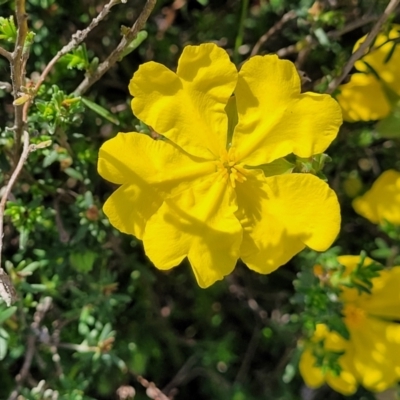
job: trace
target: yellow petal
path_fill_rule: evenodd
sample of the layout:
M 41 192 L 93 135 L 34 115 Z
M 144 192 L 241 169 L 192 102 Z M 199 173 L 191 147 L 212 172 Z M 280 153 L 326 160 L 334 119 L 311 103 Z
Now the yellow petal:
M 400 73 L 399 69 L 400 61 L 400 49 L 398 45 L 394 40 L 400 38 L 400 25 L 393 24 L 388 36 L 384 33 L 380 33 L 374 42 L 374 45 L 370 52 L 360 60 L 355 63 L 355 67 L 360 71 L 371 73 L 368 65 L 370 65 L 376 72 L 379 76 L 380 80 L 392 90 L 400 96 Z M 354 48 L 355 51 L 365 39 L 366 36 L 358 40 Z M 386 61 L 387 57 L 392 52 L 390 59 Z
M 340 223 L 340 212 L 338 202 L 335 194 L 325 182 L 312 175 L 306 174 L 291 174 L 275 176 L 262 179 L 262 173 L 255 172 L 251 175 L 249 174 L 247 181 L 237 185 L 236 191 L 238 198 L 239 209 L 238 216 L 244 228 L 243 244 L 241 250 L 241 259 L 252 269 L 261 273 L 269 273 L 285 263 L 307 245 L 316 251 L 322 251 L 327 249 L 335 239 L 339 231 Z
M 215 168 L 214 163 L 196 159 L 186 154 L 171 142 L 164 140 L 155 140 L 146 135 L 135 132 L 131 133 L 120 133 L 115 137 L 105 142 L 100 149 L 98 167 L 99 174 L 107 180 L 117 184 L 130 183 L 136 185 L 151 184 L 161 190 L 169 190 L 185 183 L 190 183 L 197 178 L 214 172 Z
M 263 274 L 268 274 L 287 262 L 305 247 L 304 243 L 298 237 L 289 235 L 284 226 L 277 216 L 269 211 L 269 204 L 270 200 L 268 194 L 269 189 L 262 171 L 253 171 L 247 175 L 247 181 L 241 183 L 236 186 L 236 190 L 239 208 L 237 215 L 243 227 L 243 240 L 240 252 L 240 256 L 243 261 L 250 269 Z
M 400 225 L 400 173 L 394 170 L 387 170 L 374 182 L 370 190 L 360 197 L 356 198 L 353 202 L 353 207 L 357 213 L 366 218 L 373 223 L 381 223 L 386 220 L 391 223 L 396 225 Z
M 232 146 L 236 148 L 238 156 L 242 163 L 253 166 L 269 163 L 290 153 L 294 153 L 301 157 L 310 157 L 311 155 L 324 152 L 335 137 L 342 122 L 341 111 L 336 101 L 328 95 L 309 93 L 300 94 L 300 78 L 292 62 L 281 60 L 274 55 L 256 56 L 245 63 L 239 73 L 238 83 L 235 92 L 239 120 L 234 133 Z
M 230 61 L 227 52 L 211 43 L 198 46 L 186 46 L 180 58 L 176 74 L 160 64 L 153 62 L 144 63 L 134 75 L 129 85 L 130 93 L 135 97 L 132 101 L 132 109 L 136 116 L 150 126 L 158 133 L 167 137 L 190 154 L 207 159 L 219 158 L 221 151 L 226 148 L 228 121 L 225 111 L 225 107 L 235 88 L 237 79 L 237 69 Z
M 354 349 L 353 360 L 355 368 L 357 371 L 361 384 L 366 388 L 373 391 L 382 391 L 392 386 L 399 379 L 400 363 L 400 325 L 379 320 L 371 317 L 367 317 L 363 326 L 356 328 L 349 327 L 350 340 Z
M 321 368 L 315 367 L 316 360 L 312 352 L 312 346 L 306 347 L 301 357 L 299 365 L 300 372 L 308 387 L 316 388 L 327 382 L 334 390 L 346 395 L 353 394 L 357 389 L 358 385 L 355 371 L 352 362 L 352 350 L 349 346 L 349 342 L 342 337 L 338 333 L 328 331 L 327 327 L 322 324 L 318 324 L 314 335 L 311 340 L 313 342 L 324 340 L 324 348 L 329 351 L 336 351 L 334 352 L 344 351 L 343 355 L 339 357 L 338 361 L 342 371 L 337 375 L 330 371 L 322 372 Z
M 363 121 L 377 120 L 385 118 L 390 113 L 391 107 L 382 88 L 381 83 L 371 74 L 356 73 L 352 75 L 349 83 L 340 86 L 340 94 L 337 95 L 337 99 L 343 111 L 343 119 L 348 122 Z
M 347 396 L 355 393 L 358 387 L 358 383 L 357 374 L 354 368 L 352 361 L 351 354 L 347 348 L 345 354 L 340 357 L 338 361 L 341 368 L 341 371 L 339 375 L 335 375 L 334 373 L 330 372 L 327 373 L 326 380 L 330 387 L 332 387 L 334 390 Z
M 316 360 L 310 348 L 306 347 L 301 356 L 299 363 L 299 369 L 300 373 L 304 380 L 307 386 L 311 388 L 317 388 L 321 386 L 325 383 L 325 379 L 324 375 L 321 370 L 321 369 L 315 366 Z
M 134 235 L 139 239 L 142 239 L 145 227 L 148 220 L 158 209 L 162 203 L 162 199 L 156 191 L 149 185 L 144 184 L 140 185 L 131 184 L 129 185 L 123 185 L 119 188 L 108 198 L 103 207 L 103 211 L 110 221 L 113 226 L 121 232 Z
M 393 267 L 392 269 L 386 270 L 380 272 L 380 276 L 372 280 L 373 285 L 372 294 L 364 297 L 362 304 L 363 309 L 369 314 L 377 317 L 395 320 L 400 320 L 400 267 Z
M 216 281 L 221 279 L 233 270 L 239 256 L 239 249 L 242 237 L 242 228 L 234 214 L 237 208 L 233 189 L 226 180 L 217 180 L 217 173 L 197 184 L 165 201 L 158 211 L 148 222 L 143 239 L 146 253 L 158 269 L 169 269 L 177 265 L 187 256 L 192 267 L 198 283 L 203 288 L 211 285 Z

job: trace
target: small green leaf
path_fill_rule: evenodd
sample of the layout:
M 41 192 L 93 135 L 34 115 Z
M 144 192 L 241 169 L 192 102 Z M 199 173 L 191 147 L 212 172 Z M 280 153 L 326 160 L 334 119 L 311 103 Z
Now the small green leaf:
M 0 328 L 0 360 L 3 360 L 5 357 L 7 353 L 8 347 L 8 342 L 9 336 L 7 332 L 4 329 Z
M 394 138 L 400 138 L 400 104 L 396 106 L 398 107 L 394 107 L 390 115 L 378 122 L 375 128 L 376 132 L 383 138 L 393 139 Z
M 283 158 L 280 158 L 268 164 L 263 165 L 256 168 L 259 168 L 263 170 L 266 177 L 284 174 L 291 173 L 295 165 Z
M 91 251 L 85 251 L 87 252 L 79 253 L 72 253 L 69 258 L 70 263 L 73 268 L 79 272 L 84 273 L 90 272 L 92 269 L 95 261 L 97 257 L 97 254 Z
M 75 169 L 70 167 L 64 170 L 65 173 L 72 178 L 73 178 L 79 181 L 83 181 L 83 175 Z
M 0 40 L 2 39 L 8 42 L 14 43 L 16 41 L 17 35 L 17 31 L 13 16 L 11 16 L 8 18 L 0 17 Z
M 16 312 L 17 308 L 16 306 L 12 306 L 0 312 L 0 324 L 1 324 L 12 316 Z
M 127 55 L 137 48 L 148 36 L 148 35 L 147 31 L 140 31 L 137 35 L 135 39 L 133 39 L 131 43 L 127 46 L 121 55 L 119 59 L 120 62 L 126 55 Z M 124 26 L 120 29 L 123 31 Z
M 115 124 L 115 125 L 119 125 L 119 121 L 117 117 L 107 110 L 101 106 L 91 101 L 86 98 L 82 97 L 81 99 L 84 104 L 85 105 L 93 111 L 109 121 Z

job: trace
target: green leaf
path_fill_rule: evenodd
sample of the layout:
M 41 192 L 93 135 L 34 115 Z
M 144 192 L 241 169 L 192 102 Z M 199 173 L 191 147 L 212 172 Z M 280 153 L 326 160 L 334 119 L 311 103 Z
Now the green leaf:
M 400 138 L 400 104 L 394 107 L 390 115 L 378 122 L 375 128 L 376 132 L 383 138 L 393 139 L 394 138 Z
M 79 253 L 72 253 L 69 258 L 70 263 L 73 268 L 79 272 L 84 273 L 90 272 L 92 269 L 95 261 L 97 257 L 97 254 L 91 251 L 85 251 L 87 252 Z
M 86 46 L 83 44 L 74 49 L 71 53 L 64 55 L 63 60 L 67 62 L 67 69 L 71 69 L 75 68 L 81 70 L 88 70 L 90 66 L 90 62 L 89 61 Z
M 16 41 L 17 35 L 17 31 L 13 16 L 11 16 L 8 18 L 0 17 L 0 40 L 2 39 L 8 42 L 14 43 Z
M 148 35 L 147 31 L 140 31 L 137 35 L 135 39 L 133 39 L 131 43 L 127 46 L 121 55 L 119 59 L 120 62 L 126 55 L 127 55 L 137 48 L 148 36 Z M 123 30 L 124 26 L 120 29 Z
M 263 170 L 266 177 L 284 174 L 289 173 L 291 173 L 294 167 L 294 164 L 290 163 L 290 162 L 283 158 L 279 158 L 281 159 L 274 160 L 273 162 L 257 167 Z
M 64 170 L 65 173 L 72 178 L 73 178 L 79 181 L 83 181 L 83 175 L 75 169 L 70 167 Z
M 12 306 L 0 312 L 0 324 L 1 324 L 12 316 L 16 312 L 17 308 L 16 306 Z
M 4 329 L 0 328 L 0 360 L 3 360 L 5 357 L 7 353 L 8 347 L 8 342 L 9 336 L 7 332 Z
M 86 98 L 82 97 L 81 99 L 84 104 L 93 111 L 104 118 L 113 123 L 116 125 L 119 125 L 119 121 L 118 118 L 106 109 L 99 105 L 91 101 Z

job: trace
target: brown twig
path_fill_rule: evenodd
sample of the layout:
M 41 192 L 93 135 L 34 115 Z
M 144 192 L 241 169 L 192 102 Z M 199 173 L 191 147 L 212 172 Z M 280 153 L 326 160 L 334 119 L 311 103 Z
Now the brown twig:
M 7 275 L 1 266 L 1 262 L 3 241 L 4 214 L 6 203 L 10 195 L 12 189 L 22 169 L 24 164 L 28 157 L 30 152 L 36 149 L 36 145 L 30 145 L 29 142 L 30 141 L 28 132 L 24 130 L 23 137 L 23 150 L 20 156 L 18 163 L 13 172 L 4 190 L 0 203 L 0 283 L 6 286 L 6 289 L 10 284 L 9 279 Z
M 30 328 L 31 328 L 31 332 L 28 337 L 27 342 L 24 362 L 16 378 L 17 385 L 10 395 L 8 400 L 16 400 L 19 395 L 19 391 L 23 383 L 28 377 L 36 347 L 37 334 L 40 330 L 40 326 L 46 314 L 50 308 L 52 304 L 52 297 L 44 297 L 37 306 Z
M 364 41 L 357 50 L 353 53 L 348 61 L 344 67 L 341 75 L 331 81 L 326 92 L 330 94 L 334 92 L 347 76 L 353 67 L 356 61 L 360 59 L 364 55 L 375 39 L 384 24 L 392 13 L 393 13 L 400 2 L 400 0 L 391 0 L 383 13 L 371 30 Z
M 0 46 L 0 55 L 4 57 L 10 62 L 12 61 L 12 54 L 8 51 L 4 49 L 4 48 Z
M 118 46 L 107 58 L 104 62 L 100 64 L 95 72 L 89 76 L 86 76 L 85 78 L 74 92 L 78 96 L 83 94 L 96 82 L 117 62 L 119 61 L 123 53 L 129 45 L 136 37 L 140 30 L 142 30 L 154 7 L 157 0 L 147 0 L 147 1 L 141 13 L 134 24 L 122 38 Z
M 291 10 L 283 15 L 281 19 L 276 23 L 263 35 L 262 35 L 254 46 L 251 52 L 250 56 L 254 56 L 254 55 L 258 54 L 259 51 L 262 45 L 268 41 L 275 33 L 282 29 L 283 25 L 287 22 L 297 17 L 295 11 Z
M 47 65 L 39 77 L 32 92 L 29 100 L 24 104 L 23 111 L 23 115 L 24 121 L 26 121 L 29 108 L 34 98 L 40 87 L 54 66 L 59 60 L 62 57 L 74 49 L 85 40 L 88 35 L 109 13 L 112 7 L 117 4 L 121 3 L 121 0 L 110 0 L 108 4 L 106 4 L 100 12 L 91 22 L 88 27 L 81 31 L 78 31 L 72 35 L 71 39 L 68 44 L 63 47 L 53 58 Z
M 154 382 L 150 382 L 141 376 L 138 376 L 137 379 L 140 384 L 144 387 L 146 388 L 146 394 L 150 399 L 157 400 L 171 400 L 171 398 L 166 396 L 155 384 Z
M 248 373 L 251 363 L 253 360 L 260 340 L 261 334 L 261 330 L 259 324 L 256 324 L 254 328 L 253 333 L 249 342 L 240 367 L 235 379 L 235 383 L 239 383 L 240 384 L 244 383 L 246 377 Z
M 379 17 L 370 15 L 371 16 L 366 16 L 351 22 L 346 25 L 340 29 L 327 32 L 327 35 L 329 38 L 336 39 L 352 31 L 370 23 L 375 21 Z M 279 50 L 275 53 L 280 57 L 286 57 L 289 55 L 294 54 L 300 52 L 305 49 L 310 47 L 318 42 L 312 35 L 308 35 L 303 38 L 302 42 L 304 43 L 302 47 L 297 44 L 293 44 Z
M 25 0 L 16 0 L 15 5 L 16 9 L 17 31 L 17 37 L 14 50 L 11 56 L 10 64 L 11 70 L 11 79 L 13 87 L 13 95 L 15 101 L 18 98 L 21 87 L 23 84 L 25 75 L 23 57 L 25 41 L 28 33 L 27 16 L 25 8 Z M 14 129 L 15 142 L 14 151 L 14 163 L 17 163 L 19 155 L 24 126 L 22 107 L 17 105 L 15 106 Z

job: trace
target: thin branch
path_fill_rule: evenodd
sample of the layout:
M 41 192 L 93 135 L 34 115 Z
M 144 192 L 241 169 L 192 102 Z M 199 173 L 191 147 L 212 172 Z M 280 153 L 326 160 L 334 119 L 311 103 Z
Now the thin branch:
M 36 342 L 37 334 L 40 330 L 40 326 L 46 314 L 50 308 L 52 304 L 52 297 L 44 297 L 37 306 L 33 319 L 33 321 L 30 326 L 31 331 L 27 339 L 26 349 L 24 362 L 19 372 L 16 377 L 17 384 L 15 388 L 9 396 L 8 400 L 16 400 L 19 395 L 19 390 L 21 389 L 22 385 L 27 378 L 32 364 L 33 359 L 36 349 Z
M 28 111 L 31 104 L 34 98 L 40 87 L 54 66 L 59 60 L 63 56 L 70 52 L 83 42 L 89 34 L 110 12 L 111 8 L 117 4 L 121 4 L 121 0 L 110 0 L 108 4 L 106 4 L 100 12 L 91 22 L 88 27 L 81 31 L 78 31 L 71 36 L 71 39 L 68 44 L 63 47 L 53 58 L 47 65 L 39 77 L 32 92 L 30 99 L 24 104 L 23 111 L 23 118 L 25 122 L 27 119 Z
M 254 46 L 251 52 L 250 56 L 254 56 L 254 55 L 258 54 L 259 51 L 262 45 L 268 41 L 274 34 L 280 30 L 281 30 L 285 23 L 297 17 L 295 11 L 291 10 L 283 15 L 281 19 L 276 23 L 263 35 L 262 35 Z
M 337 39 L 345 34 L 361 27 L 375 21 L 379 17 L 370 15 L 371 16 L 366 16 L 351 22 L 340 29 L 327 32 L 327 36 L 333 39 Z M 306 35 L 302 40 L 303 46 L 299 47 L 297 43 L 284 48 L 278 50 L 276 54 L 280 57 L 287 57 L 288 55 L 295 54 L 307 48 L 311 48 L 312 45 L 318 43 L 316 39 L 311 35 Z
M 4 48 L 0 46 L 0 55 L 4 57 L 10 62 L 12 61 L 12 54 L 8 51 L 4 49 Z
M 15 183 L 18 176 L 22 169 L 24 164 L 27 159 L 29 154 L 33 150 L 29 144 L 29 136 L 28 132 L 24 131 L 23 140 L 24 145 L 23 146 L 23 150 L 18 163 L 12 174 L 8 183 L 3 193 L 0 203 L 0 238 L 4 237 L 3 236 L 3 228 L 4 212 L 7 200 L 11 192 L 12 188 Z M 0 239 L 0 266 L 1 264 L 1 258 L 3 241 Z
M 11 79 L 13 87 L 13 95 L 15 101 L 18 98 L 21 86 L 23 85 L 25 76 L 23 57 L 24 47 L 25 42 L 28 32 L 27 17 L 25 6 L 25 0 L 16 0 L 15 4 L 16 8 L 17 32 L 17 37 L 14 50 L 12 54 L 12 58 L 10 62 L 11 72 Z M 21 144 L 21 139 L 24 128 L 24 123 L 22 109 L 20 106 L 15 106 L 14 128 L 15 130 L 14 162 L 17 162 Z
M 399 4 L 400 0 L 391 0 L 383 13 L 371 30 L 364 41 L 357 50 L 353 53 L 348 61 L 344 67 L 341 75 L 330 82 L 327 93 L 332 94 L 347 76 L 353 67 L 356 61 L 365 55 L 366 52 L 373 42 L 384 24 Z
M 4 218 L 4 214 L 7 200 L 16 181 L 22 169 L 24 164 L 28 157 L 30 152 L 36 149 L 36 145 L 29 145 L 29 136 L 28 132 L 24 131 L 23 136 L 23 150 L 17 165 L 14 170 L 6 186 L 1 199 L 0 204 L 0 283 L 6 290 L 11 297 L 11 301 L 15 300 L 15 291 L 13 287 L 9 277 L 1 266 L 3 239 Z M 6 302 L 7 300 L 5 297 L 4 299 Z
M 85 78 L 74 92 L 78 96 L 83 94 L 96 82 L 117 62 L 119 61 L 123 53 L 132 41 L 143 28 L 155 5 L 157 0 L 147 0 L 147 1 L 141 13 L 133 25 L 126 34 L 125 33 L 116 49 L 110 54 L 104 62 L 100 64 L 95 72 L 89 76 L 85 77 Z
M 251 363 L 253 360 L 256 353 L 257 348 L 259 344 L 261 335 L 260 331 L 260 327 L 257 323 L 254 328 L 253 333 L 249 342 L 240 367 L 235 379 L 235 383 L 243 384 L 248 373 Z

